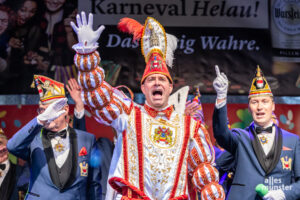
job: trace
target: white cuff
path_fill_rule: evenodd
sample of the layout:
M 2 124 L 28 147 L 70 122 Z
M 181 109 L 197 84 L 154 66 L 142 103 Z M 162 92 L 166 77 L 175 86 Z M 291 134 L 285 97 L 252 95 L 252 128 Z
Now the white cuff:
M 84 115 L 84 111 L 86 110 L 82 109 L 82 110 L 78 112 L 75 108 L 74 110 L 74 114 L 77 119 L 81 119 Z
M 89 54 L 95 51 L 98 47 L 98 43 L 95 44 L 91 46 L 84 46 L 83 44 L 79 43 L 76 44 L 71 47 L 78 53 L 83 54 Z
M 219 103 L 218 104 L 216 99 L 215 107 L 218 109 L 219 109 L 226 105 L 227 101 L 228 100 L 225 100 Z

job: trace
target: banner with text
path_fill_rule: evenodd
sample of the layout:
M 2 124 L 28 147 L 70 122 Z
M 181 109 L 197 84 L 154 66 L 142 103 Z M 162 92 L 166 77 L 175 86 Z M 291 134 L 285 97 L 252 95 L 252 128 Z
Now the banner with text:
M 183 0 L 166 1 L 147 0 L 143 1 L 131 0 L 120 1 L 114 0 L 92 0 L 88 3 L 83 0 L 78 1 L 79 10 L 94 14 L 94 24 L 95 28 L 103 24 L 106 28 L 101 36 L 99 49 L 102 60 L 111 60 L 122 65 L 117 84 L 125 84 L 135 91 L 139 92 L 139 82 L 142 76 L 145 64 L 140 48 L 139 42 L 133 41 L 131 35 L 121 33 L 116 27 L 120 19 L 124 17 L 131 17 L 143 24 L 148 15 L 157 19 L 165 28 L 166 32 L 175 35 L 178 39 L 178 45 L 175 54 L 174 66 L 171 70 L 174 78 L 175 90 L 180 87 L 186 85 L 193 87 L 200 87 L 200 91 L 205 94 L 214 93 L 212 83 L 215 77 L 214 65 L 219 65 L 220 69 L 226 73 L 230 82 L 229 94 L 242 94 L 247 95 L 258 64 L 260 65 L 275 95 L 300 95 L 300 64 L 293 62 L 284 62 L 273 61 L 272 40 L 269 26 L 270 22 L 270 1 L 234 0 L 215 0 L 205 1 L 195 0 L 191 1 Z

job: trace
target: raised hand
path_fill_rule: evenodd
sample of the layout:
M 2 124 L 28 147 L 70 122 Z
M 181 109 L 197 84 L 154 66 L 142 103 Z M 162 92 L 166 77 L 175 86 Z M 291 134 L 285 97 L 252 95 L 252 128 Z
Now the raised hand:
M 219 68 L 216 64 L 215 68 L 216 74 L 217 76 L 213 82 L 213 86 L 215 90 L 217 93 L 217 99 L 226 99 L 227 95 L 228 85 L 228 81 L 227 76 L 222 72 L 221 74 Z
M 189 100 L 189 101 L 186 102 L 185 113 L 185 115 L 194 116 L 192 115 L 196 114 L 197 110 L 202 106 L 197 103 L 197 102 Z
M 82 53 L 88 53 L 93 51 L 98 47 L 98 43 L 97 42 L 102 32 L 105 28 L 103 25 L 99 27 L 95 32 L 93 29 L 93 16 L 90 12 L 88 21 L 87 22 L 86 16 L 84 12 L 81 12 L 81 18 L 79 14 L 78 13 L 76 17 L 77 23 L 77 27 L 74 22 L 70 22 L 73 29 L 77 35 L 79 43 L 79 44 L 73 46 L 73 48 L 77 51 L 85 51 Z
M 73 77 L 72 79 L 68 80 L 68 85 L 67 83 L 66 87 L 75 103 L 75 108 L 77 112 L 79 112 L 84 109 L 84 104 L 81 98 L 81 93 L 82 89 L 81 88 L 77 82 Z

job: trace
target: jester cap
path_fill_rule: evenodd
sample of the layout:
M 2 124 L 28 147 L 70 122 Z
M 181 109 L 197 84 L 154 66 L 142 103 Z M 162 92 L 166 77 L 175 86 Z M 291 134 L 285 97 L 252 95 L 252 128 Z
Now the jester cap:
M 132 19 L 128 18 L 122 18 L 119 22 L 118 27 L 121 31 L 126 32 L 133 34 L 133 39 L 137 40 L 141 39 L 141 50 L 143 55 L 145 59 L 146 65 L 141 81 L 142 84 L 146 78 L 150 75 L 155 74 L 164 74 L 173 84 L 173 81 L 168 70 L 167 65 L 172 68 L 173 58 L 173 54 L 177 46 L 177 38 L 174 36 L 166 33 L 162 25 L 158 21 L 151 17 L 148 17 L 146 20 L 144 25 L 142 25 L 138 22 Z
M 36 86 L 38 90 L 41 104 L 48 104 L 53 102 L 58 99 L 67 97 L 65 95 L 65 93 L 64 84 L 51 79 L 45 76 L 39 75 L 34 75 L 34 79 L 32 84 L 31 87 L 33 88 Z
M 249 98 L 259 96 L 269 96 L 273 97 L 273 95 L 271 91 L 270 87 L 267 81 L 263 75 L 263 74 L 259 66 L 257 66 L 256 77 L 253 79 L 249 93 L 248 99 Z

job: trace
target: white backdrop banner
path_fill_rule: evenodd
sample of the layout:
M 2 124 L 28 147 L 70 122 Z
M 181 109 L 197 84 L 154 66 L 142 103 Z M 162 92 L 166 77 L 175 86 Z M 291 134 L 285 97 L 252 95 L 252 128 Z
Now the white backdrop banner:
M 95 26 L 104 25 L 116 25 L 122 17 L 128 17 L 133 18 L 142 23 L 144 22 L 147 16 L 151 16 L 155 18 L 165 26 L 186 27 L 225 27 L 248 28 L 264 29 L 268 28 L 268 1 L 264 0 L 183 0 L 105 0 L 78 0 L 78 7 L 79 11 L 84 11 L 88 13 L 93 13 L 95 18 L 94 22 Z

